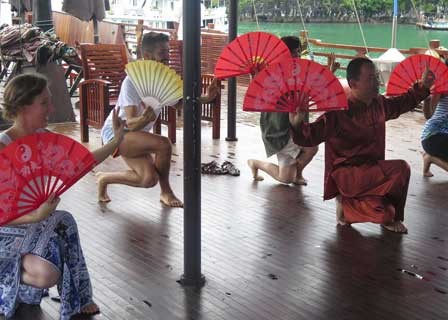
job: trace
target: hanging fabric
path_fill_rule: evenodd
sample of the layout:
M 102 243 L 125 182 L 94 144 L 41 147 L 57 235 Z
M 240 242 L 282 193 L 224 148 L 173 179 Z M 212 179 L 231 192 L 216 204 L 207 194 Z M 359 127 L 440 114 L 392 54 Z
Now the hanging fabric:
M 62 8 L 63 11 L 68 13 L 76 17 L 81 20 L 85 21 L 89 21 L 95 17 L 99 22 L 105 18 L 105 0 L 64 0 Z
M 32 11 L 32 1 L 30 0 L 10 0 L 9 2 L 11 6 L 13 11 L 18 11 L 16 12 L 23 11 Z

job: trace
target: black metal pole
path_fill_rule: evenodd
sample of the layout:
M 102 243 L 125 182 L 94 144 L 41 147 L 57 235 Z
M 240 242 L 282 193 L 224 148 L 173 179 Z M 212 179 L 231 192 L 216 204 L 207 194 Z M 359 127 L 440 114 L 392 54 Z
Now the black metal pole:
M 230 78 L 228 81 L 228 128 L 226 140 L 229 141 L 236 141 L 236 113 L 237 87 L 236 78 Z M 237 30 L 238 8 L 238 0 L 230 0 L 229 7 L 229 37 L 228 41 L 230 42 L 237 37 Z
M 99 32 L 98 21 L 96 17 L 97 16 L 93 16 L 92 21 L 93 25 L 94 39 L 94 43 L 97 44 L 99 43 Z
M 41 30 L 45 32 L 53 28 L 52 13 L 51 0 L 44 1 L 40 0 L 33 0 L 33 24 L 38 27 L 42 29 Z
M 200 22 L 201 18 L 200 5 L 200 0 L 185 0 L 183 4 L 183 57 L 184 65 L 183 69 L 184 109 L 184 153 L 184 273 L 181 278 L 181 283 L 186 286 L 194 286 L 199 287 L 205 284 L 205 278 L 201 272 L 201 173 L 200 169 L 201 159 L 201 107 L 199 99 L 201 94 L 200 87 L 201 82 L 200 69 Z

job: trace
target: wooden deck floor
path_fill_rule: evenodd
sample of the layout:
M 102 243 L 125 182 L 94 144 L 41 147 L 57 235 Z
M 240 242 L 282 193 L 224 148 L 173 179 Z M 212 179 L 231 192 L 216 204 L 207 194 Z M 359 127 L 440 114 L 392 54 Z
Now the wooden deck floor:
M 436 168 L 432 179 L 423 178 L 419 139 L 423 117 L 421 113 L 411 113 L 388 124 L 387 158 L 404 158 L 412 165 L 412 175 L 406 210 L 406 222 L 410 233 L 404 236 L 388 233 L 375 224 L 358 224 L 351 227 L 335 227 L 334 202 L 323 202 L 323 146 L 304 174 L 309 180 L 308 187 L 293 187 L 278 184 L 266 177 L 265 182 L 253 183 L 246 162 L 247 158 L 265 158 L 259 130 L 254 124 L 253 115 L 238 114 L 237 142 L 211 141 L 211 127 L 204 125 L 202 135 L 202 162 L 231 160 L 241 171 L 241 177 L 202 175 L 202 269 L 207 282 L 201 290 L 185 289 L 176 282 L 183 272 L 183 210 L 163 208 L 159 201 L 159 186 L 148 190 L 115 185 L 110 188 L 111 203 L 101 207 L 96 201 L 96 187 L 94 173 L 89 174 L 63 195 L 60 207 L 73 213 L 78 223 L 82 242 L 93 284 L 95 299 L 103 312 L 92 319 L 216 320 L 381 319 L 448 319 L 448 217 L 447 206 L 448 174 Z M 16 319 L 57 319 L 59 305 L 46 297 L 40 308 L 20 308 Z M 182 131 L 179 130 L 172 165 L 171 180 L 174 191 L 183 196 L 182 153 Z M 117 170 L 125 167 L 120 159 L 108 159 L 96 170 Z M 79 127 L 75 125 L 53 126 L 54 130 L 64 132 L 79 140 Z M 99 132 L 92 130 L 90 148 L 99 145 Z M 424 281 L 398 270 L 405 269 L 423 276 Z M 223 127 L 222 136 L 227 132 Z

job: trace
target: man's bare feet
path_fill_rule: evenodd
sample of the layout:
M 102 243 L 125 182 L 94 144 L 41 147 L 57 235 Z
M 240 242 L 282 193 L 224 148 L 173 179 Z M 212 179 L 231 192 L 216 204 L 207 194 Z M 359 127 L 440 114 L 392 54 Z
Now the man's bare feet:
M 99 307 L 93 302 L 90 303 L 82 307 L 80 311 L 80 314 L 85 315 L 94 315 L 99 313 L 100 311 Z
M 400 221 L 395 221 L 385 224 L 380 225 L 385 229 L 392 232 L 406 234 L 408 233 L 408 230 L 404 224 Z
M 247 162 L 247 163 L 250 168 L 252 172 L 253 178 L 256 181 L 262 181 L 265 179 L 262 176 L 258 175 L 258 168 L 256 167 L 253 159 L 249 159 Z
M 431 171 L 430 172 L 430 167 L 432 163 L 432 158 L 429 154 L 425 153 L 422 153 L 423 161 L 423 175 L 426 177 L 432 177 L 433 175 Z
M 306 186 L 308 181 L 302 176 L 298 177 L 297 176 L 294 182 L 293 180 L 293 184 L 297 185 L 301 185 Z
M 102 172 L 98 172 L 96 175 L 97 179 L 98 189 L 98 202 L 106 203 L 111 201 L 107 193 L 107 185 L 104 180 Z
M 183 202 L 177 198 L 174 194 L 175 193 L 169 192 L 171 193 L 162 193 L 160 196 L 160 202 L 165 205 L 171 207 L 183 207 Z
M 336 218 L 337 224 L 342 225 L 342 226 L 347 224 L 347 222 L 345 220 L 342 203 L 341 196 L 337 196 L 336 199 Z

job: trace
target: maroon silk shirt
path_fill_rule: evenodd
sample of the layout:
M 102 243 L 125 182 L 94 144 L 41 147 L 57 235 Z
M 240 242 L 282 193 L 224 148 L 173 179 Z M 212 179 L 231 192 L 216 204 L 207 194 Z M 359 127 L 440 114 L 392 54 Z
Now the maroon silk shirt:
M 407 112 L 416 107 L 418 103 L 429 95 L 429 90 L 421 87 L 416 83 L 407 93 L 401 96 L 387 98 L 380 95 L 368 105 L 353 98 L 349 99 L 349 109 L 345 111 L 333 111 L 325 113 L 312 123 L 303 123 L 297 128 L 291 128 L 291 135 L 295 143 L 301 146 L 315 146 L 325 141 L 325 165 L 324 188 L 324 200 L 330 199 L 339 194 L 333 175 L 334 170 L 346 168 L 358 180 L 352 184 L 357 187 L 369 184 L 374 187 L 375 181 L 368 177 L 375 177 L 375 165 L 378 160 L 385 160 L 385 121 L 397 118 L 403 113 Z M 373 172 L 368 172 L 358 167 L 366 164 L 373 164 L 366 169 Z M 357 195 L 358 191 L 354 190 L 353 194 Z

